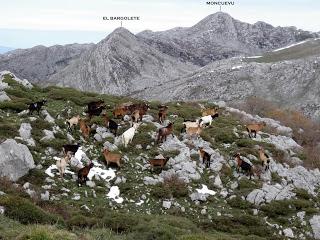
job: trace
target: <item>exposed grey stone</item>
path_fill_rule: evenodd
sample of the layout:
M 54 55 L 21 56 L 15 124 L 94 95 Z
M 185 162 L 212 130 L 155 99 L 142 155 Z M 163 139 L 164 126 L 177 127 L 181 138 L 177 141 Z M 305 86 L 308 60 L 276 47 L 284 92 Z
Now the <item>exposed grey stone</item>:
M 162 203 L 163 208 L 168 209 L 172 208 L 171 207 L 171 203 L 172 205 L 171 201 L 163 201 L 163 205 Z
M 19 129 L 19 133 L 21 138 L 29 144 L 27 145 L 34 146 L 35 146 L 35 142 L 32 137 L 31 134 L 32 127 L 31 127 L 30 123 L 22 123 Z
M 43 110 L 42 109 L 41 114 L 45 116 L 45 121 L 46 121 L 50 123 L 54 123 L 55 121 L 53 117 L 49 114 L 47 110 Z
M 294 238 L 294 236 L 293 232 L 291 228 L 287 228 L 283 230 L 284 235 L 289 238 Z
M 96 185 L 94 181 L 86 181 L 86 185 L 90 187 L 90 188 L 94 188 Z
M 49 130 L 45 130 L 47 129 L 43 130 L 44 135 L 45 135 L 44 137 L 39 140 L 41 141 L 49 141 L 55 139 L 55 137 L 53 131 Z
M 41 193 L 41 200 L 43 201 L 47 201 L 51 198 L 50 197 L 49 191 L 44 192 L 46 193 Z
M 119 149 L 118 148 L 115 144 L 113 144 L 108 141 L 107 141 L 103 144 L 104 148 L 106 148 L 111 151 L 115 151 Z
M 320 215 L 315 215 L 309 220 L 313 233 L 313 237 L 316 239 L 320 239 Z
M 35 168 L 34 161 L 32 155 L 27 146 L 18 143 L 12 139 L 8 139 L 0 144 L 0 176 L 4 177 L 8 177 L 11 181 L 17 181 L 21 177 L 28 173 L 29 170 Z

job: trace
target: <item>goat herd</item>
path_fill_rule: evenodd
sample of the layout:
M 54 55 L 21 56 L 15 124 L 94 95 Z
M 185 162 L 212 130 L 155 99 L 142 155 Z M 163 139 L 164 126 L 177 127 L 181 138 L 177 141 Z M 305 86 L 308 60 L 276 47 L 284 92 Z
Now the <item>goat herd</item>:
M 102 116 L 106 127 L 117 137 L 118 123 L 107 116 L 106 110 L 106 106 L 103 100 L 89 102 L 86 109 L 87 117 L 84 119 L 78 115 L 71 118 L 66 121 L 68 129 L 71 132 L 75 130 L 78 123 L 84 139 L 89 140 L 91 129 L 89 122 L 93 116 Z M 114 109 L 112 113 L 114 118 L 119 118 L 123 119 L 127 115 L 131 116 L 131 127 L 124 132 L 121 136 L 121 141 L 125 148 L 131 143 L 136 131 L 141 123 L 143 117 L 151 107 L 146 103 L 132 103 L 130 102 L 121 104 Z M 194 121 L 184 121 L 181 132 L 186 132 L 187 136 L 192 137 L 199 137 L 202 131 L 205 127 L 210 126 L 215 118 L 219 117 L 218 108 L 208 108 L 202 110 L 202 117 Z M 74 154 L 77 152 L 80 146 L 79 144 L 64 144 L 63 149 L 64 157 L 56 161 L 56 165 L 59 171 L 61 178 L 63 178 L 66 167 Z M 237 165 L 237 173 L 240 169 L 251 177 L 255 173 L 260 176 L 253 165 L 242 159 L 239 152 L 234 155 Z M 108 148 L 103 148 L 102 153 L 108 166 L 112 164 L 120 168 L 120 164 L 122 156 L 118 153 L 111 153 Z M 166 141 L 168 135 L 173 135 L 173 128 L 174 122 L 170 122 L 167 126 L 163 127 L 158 130 L 157 143 Z M 78 184 L 81 185 L 85 183 L 90 170 L 94 166 L 91 161 L 88 165 L 78 170 Z M 267 125 L 265 122 L 245 125 L 249 137 L 256 137 L 257 132 Z M 160 158 L 156 158 L 149 160 L 151 168 L 158 166 L 163 169 L 169 159 L 161 156 Z M 262 166 L 267 170 L 270 162 L 269 157 L 261 146 L 258 151 Z M 163 124 L 167 116 L 168 106 L 162 105 L 158 105 L 158 122 Z M 210 167 L 210 163 L 211 155 L 202 148 L 198 149 L 200 158 L 206 167 Z M 37 110 L 38 116 L 42 106 L 46 105 L 46 100 L 29 104 L 29 115 Z

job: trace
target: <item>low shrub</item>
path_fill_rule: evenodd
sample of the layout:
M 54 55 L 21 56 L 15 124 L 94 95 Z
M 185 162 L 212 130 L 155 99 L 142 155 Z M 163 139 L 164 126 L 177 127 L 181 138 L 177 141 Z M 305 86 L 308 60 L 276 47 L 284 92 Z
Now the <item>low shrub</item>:
M 62 221 L 61 220 L 61 219 L 54 215 L 48 213 L 44 211 L 40 208 L 35 205 L 30 201 L 26 199 L 16 196 L 8 195 L 6 195 L 0 198 L 0 205 L 4 206 L 6 210 L 5 213 L 6 216 L 15 220 L 19 221 L 20 223 L 27 224 L 32 224 L 36 223 L 45 224 L 50 224 L 58 222 Z

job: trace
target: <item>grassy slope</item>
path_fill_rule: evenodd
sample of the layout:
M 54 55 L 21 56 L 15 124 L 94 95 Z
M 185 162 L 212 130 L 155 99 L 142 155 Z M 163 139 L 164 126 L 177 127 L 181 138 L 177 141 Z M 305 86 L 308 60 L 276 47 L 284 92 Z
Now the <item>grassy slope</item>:
M 297 59 L 304 58 L 312 56 L 315 56 L 320 54 L 320 39 L 316 40 L 311 40 L 301 44 L 285 49 L 274 52 L 269 52 L 265 54 L 261 57 L 255 58 L 248 58 L 244 60 L 248 62 L 270 63 L 288 60 L 292 60 Z
M 227 201 L 219 197 L 210 197 L 207 203 L 193 204 L 188 196 L 191 192 L 184 185 L 164 185 L 148 186 L 144 185 L 142 180 L 144 176 L 152 176 L 149 170 L 141 170 L 136 164 L 144 165 L 143 160 L 137 157 L 142 154 L 146 154 L 150 157 L 158 153 L 158 148 L 153 145 L 146 151 L 146 147 L 150 144 L 150 136 L 145 133 L 156 130 L 152 124 L 143 125 L 135 137 L 132 145 L 126 149 L 120 148 L 121 152 L 129 157 L 123 168 L 117 172 L 117 176 L 125 176 L 128 182 L 119 184 L 121 195 L 133 200 L 125 203 L 120 207 L 105 198 L 106 188 L 104 181 L 95 181 L 98 187 L 94 187 L 98 198 L 93 198 L 89 187 L 78 188 L 69 175 L 67 178 L 68 182 L 63 182 L 55 178 L 56 185 L 50 191 L 50 195 L 60 195 L 62 186 L 68 188 L 71 192 L 68 197 L 61 197 L 60 201 L 43 202 L 38 199 L 32 199 L 20 189 L 3 180 L 0 186 L 0 190 L 6 192 L 6 196 L 0 198 L 0 205 L 13 210 L 6 212 L 6 217 L 0 216 L 0 238 L 9 239 L 54 239 L 62 234 L 64 239 L 197 239 L 276 239 L 271 228 L 267 226 L 262 219 L 267 215 L 270 221 L 285 226 L 294 226 L 287 220 L 295 214 L 296 210 L 306 210 L 308 216 L 318 211 L 313 207 L 318 199 L 307 200 L 309 195 L 302 191 L 297 200 L 277 202 L 269 204 L 271 208 L 261 208 L 257 216 L 253 216 L 253 206 L 242 200 L 241 196 L 260 186 L 261 182 L 257 180 L 251 181 L 242 179 L 234 193 L 238 198 Z M 112 96 L 80 92 L 72 89 L 55 87 L 26 89 L 8 77 L 4 80 L 12 87 L 6 91 L 13 101 L 0 103 L 0 139 L 12 138 L 18 135 L 18 130 L 22 122 L 29 122 L 33 125 L 32 135 L 37 143 L 36 147 L 30 148 L 34 157 L 36 164 L 41 164 L 44 169 L 55 162 L 52 157 L 44 154 L 46 147 L 51 146 L 60 152 L 62 144 L 66 143 L 66 132 L 65 119 L 68 115 L 66 109 L 71 109 L 71 115 L 81 113 L 89 101 L 100 98 L 113 107 L 119 103 L 131 100 Z M 201 134 L 203 139 L 210 142 L 213 148 L 218 149 L 228 160 L 233 152 L 239 151 L 245 154 L 257 154 L 251 147 L 257 143 L 250 139 L 237 138 L 233 133 L 233 127 L 243 131 L 242 123 L 234 116 L 222 115 L 215 121 L 213 128 L 208 128 Z M 28 116 L 18 116 L 17 112 L 26 109 L 26 103 L 44 98 L 48 99 L 47 111 L 54 117 L 59 114 L 63 118 L 55 122 L 62 129 L 60 133 L 56 134 L 56 139 L 49 142 L 40 142 L 43 129 L 52 129 L 53 125 L 46 122 L 40 117 L 35 121 L 31 122 Z M 180 117 L 171 120 L 175 121 L 175 135 L 180 136 L 179 129 L 184 118 L 194 118 L 200 115 L 198 104 L 194 103 L 169 103 L 169 114 L 176 114 Z M 34 169 L 26 176 L 19 180 L 20 185 L 28 181 L 37 192 L 45 192 L 41 187 L 46 184 L 44 170 Z M 103 163 L 101 152 L 102 144 L 94 141 L 92 136 L 90 141 L 81 143 L 86 147 L 95 146 L 87 154 L 90 159 L 97 159 Z M 201 184 L 205 184 L 211 189 L 217 190 L 209 178 L 212 173 L 205 170 L 200 180 L 192 182 L 189 186 L 193 189 Z M 180 208 L 174 207 L 168 210 L 162 209 L 162 201 L 171 197 L 173 193 L 175 201 L 185 208 L 186 212 L 181 212 Z M 228 185 L 234 178 L 226 165 L 224 169 L 220 174 L 224 185 Z M 140 207 L 135 204 L 144 193 L 150 201 Z M 280 155 L 272 144 L 264 144 L 265 148 L 275 155 Z M 152 102 L 150 114 L 155 117 L 157 112 L 157 102 Z M 79 193 L 82 198 L 78 201 L 70 200 L 73 193 Z M 101 118 L 94 118 L 93 123 L 102 124 Z M 77 131 L 74 135 L 77 141 L 82 141 Z M 88 212 L 81 207 L 86 204 L 92 211 Z M 199 213 L 207 205 L 207 215 Z M 134 148 L 135 144 L 141 144 L 143 148 L 139 149 Z M 288 204 L 293 207 L 294 211 L 288 211 Z M 277 214 L 273 214 L 272 207 L 277 208 Z M 232 144 L 230 148 L 224 148 L 226 143 Z M 279 181 L 276 175 L 273 182 Z M 197 160 L 199 156 L 195 155 L 193 159 Z M 176 152 L 166 154 L 176 155 Z M 213 220 L 208 219 L 209 214 Z M 84 197 L 87 192 L 89 197 Z M 223 216 L 218 216 L 218 211 Z M 298 223 L 293 224 L 299 227 Z M 42 225 L 32 225 L 36 223 Z M 173 186 L 176 190 L 172 191 Z

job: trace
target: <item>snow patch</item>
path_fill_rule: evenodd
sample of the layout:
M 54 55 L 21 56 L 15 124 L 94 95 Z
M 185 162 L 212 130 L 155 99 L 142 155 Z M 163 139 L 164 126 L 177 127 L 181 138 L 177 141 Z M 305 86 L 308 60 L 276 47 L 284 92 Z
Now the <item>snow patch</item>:
M 121 197 L 119 197 L 120 193 L 119 187 L 117 186 L 112 186 L 110 189 L 109 193 L 107 195 L 108 198 L 112 199 L 116 202 L 118 203 L 122 203 L 124 199 Z
M 209 190 L 207 186 L 203 184 L 202 185 L 202 189 L 196 189 L 197 192 L 201 194 L 205 194 L 214 195 L 216 194 L 216 192 L 212 190 Z

